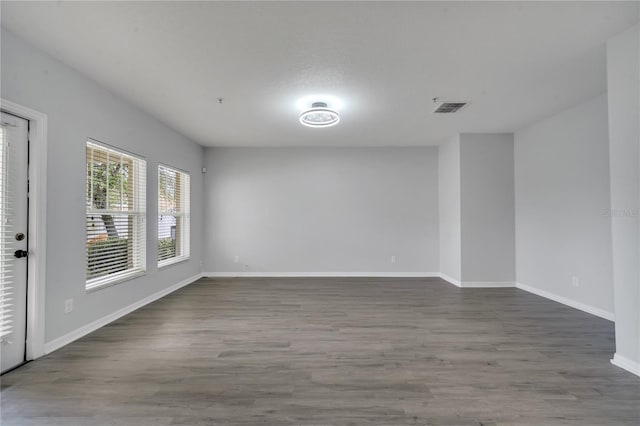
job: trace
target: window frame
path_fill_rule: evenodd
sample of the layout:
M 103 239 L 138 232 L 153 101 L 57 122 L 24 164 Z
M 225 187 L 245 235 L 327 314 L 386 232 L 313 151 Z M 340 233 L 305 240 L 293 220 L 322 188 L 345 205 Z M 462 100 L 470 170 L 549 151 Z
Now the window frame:
M 87 202 L 89 183 L 89 177 L 86 168 L 89 164 L 87 159 L 85 166 L 85 245 L 88 237 L 86 226 L 87 216 L 97 214 L 101 211 L 133 217 L 133 239 L 132 244 L 136 246 L 138 255 L 128 255 L 129 261 L 133 264 L 132 268 L 88 279 L 85 274 L 85 292 L 92 292 L 137 278 L 146 274 L 147 269 L 146 265 L 147 213 L 146 207 L 147 201 L 147 161 L 145 157 L 139 155 L 118 147 L 101 142 L 92 138 L 87 138 L 85 145 L 85 152 L 91 146 L 109 152 L 113 152 L 121 156 L 128 157 L 132 162 L 133 168 L 134 184 L 132 189 L 134 209 L 130 211 L 125 210 L 95 209 L 90 209 Z M 89 259 L 88 249 L 85 247 L 85 268 L 87 268 Z
M 180 233 L 180 250 L 183 254 L 160 260 L 160 255 L 158 251 L 156 258 L 158 269 L 163 269 L 172 265 L 183 262 L 188 261 L 191 253 L 190 248 L 191 239 L 190 236 L 191 230 L 190 226 L 191 212 L 191 173 L 185 170 L 165 163 L 159 162 L 157 168 L 157 209 L 156 246 L 158 246 L 160 241 L 159 234 L 159 224 L 161 216 L 170 216 L 179 217 L 182 231 Z M 186 182 L 181 180 L 181 186 L 180 193 L 186 195 L 186 204 L 179 210 L 175 212 L 161 211 L 160 194 L 161 194 L 160 181 L 160 175 L 162 167 L 187 178 Z M 178 250 L 178 240 L 176 237 L 176 253 Z

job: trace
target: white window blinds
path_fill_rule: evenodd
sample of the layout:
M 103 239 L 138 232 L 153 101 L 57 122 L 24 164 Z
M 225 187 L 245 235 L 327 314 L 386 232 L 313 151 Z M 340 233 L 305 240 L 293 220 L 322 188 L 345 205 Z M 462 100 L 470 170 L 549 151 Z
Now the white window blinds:
M 126 279 L 145 271 L 145 253 L 146 231 L 145 226 L 146 204 L 146 161 L 134 156 L 102 145 L 89 140 L 86 146 L 87 169 L 86 206 L 86 288 L 90 289 Z
M 190 258 L 190 174 L 163 165 L 159 165 L 158 170 L 158 265 L 162 266 Z
M 9 217 L 13 202 L 13 197 L 10 191 L 8 167 L 8 152 L 9 146 L 7 133 L 4 126 L 0 126 L 0 237 L 0 337 L 6 336 L 12 333 L 14 320 L 13 317 L 14 295 L 14 290 L 13 286 L 15 282 L 14 275 L 13 249 L 12 244 L 14 230 Z

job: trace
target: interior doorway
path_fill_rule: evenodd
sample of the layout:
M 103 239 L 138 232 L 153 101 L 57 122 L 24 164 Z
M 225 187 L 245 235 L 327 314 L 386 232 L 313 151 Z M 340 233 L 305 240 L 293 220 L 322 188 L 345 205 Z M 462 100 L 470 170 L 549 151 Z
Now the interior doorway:
M 41 357 L 46 354 L 45 337 L 46 244 L 47 152 L 47 115 L 40 112 L 5 99 L 0 99 L 1 148 L 0 169 L 0 202 L 2 210 L 0 221 L 2 225 L 0 236 L 0 277 L 2 281 L 0 312 L 0 368 L 3 373 L 27 361 Z
M 29 145 L 28 136 L 29 122 L 25 119 L 2 111 L 0 115 L 0 367 L 0 372 L 3 373 L 20 365 L 26 361 L 27 301 L 29 233 L 28 189 Z

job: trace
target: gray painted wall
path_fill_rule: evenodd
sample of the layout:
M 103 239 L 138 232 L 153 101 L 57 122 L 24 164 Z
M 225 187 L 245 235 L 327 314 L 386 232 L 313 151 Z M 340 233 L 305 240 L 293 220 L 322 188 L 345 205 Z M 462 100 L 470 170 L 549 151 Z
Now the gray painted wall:
M 611 222 L 607 213 L 609 206 L 609 167 L 607 105 L 606 95 L 602 95 L 530 126 L 515 133 L 516 253 L 517 282 L 611 313 L 613 308 L 612 261 L 611 250 Z M 574 276 L 579 278 L 579 287 L 575 287 L 571 281 Z
M 46 341 L 48 342 L 200 272 L 202 255 L 202 209 L 203 179 L 200 171 L 203 149 L 95 83 L 3 29 L 1 44 L 2 76 L 2 98 L 48 114 L 48 162 L 46 300 Z M 147 272 L 145 276 L 91 293 L 85 291 L 85 144 L 88 137 L 113 145 L 146 157 L 148 170 L 147 205 Z M 157 271 L 156 251 L 157 165 L 159 161 L 191 172 L 192 211 L 191 260 Z M 74 312 L 64 315 L 64 300 L 74 298 Z
M 607 72 L 608 78 L 611 197 L 615 294 L 616 334 L 616 360 L 622 362 L 628 360 L 635 365 L 636 374 L 640 374 L 640 200 L 640 38 L 639 28 L 637 25 L 622 34 L 610 40 L 607 45 Z
M 438 237 L 438 166 L 437 147 L 418 148 L 298 148 L 238 149 L 214 148 L 206 150 L 206 187 L 205 268 L 209 272 L 439 272 Z M 397 262 L 391 264 L 391 256 L 396 256 Z M 235 255 L 240 257 L 239 263 L 235 263 Z
M 440 221 L 439 225 L 440 233 L 440 272 L 453 279 L 458 281 L 462 280 L 461 261 L 461 213 L 460 152 L 460 136 L 456 136 L 442 143 L 439 147 L 439 207 Z
M 493 283 L 513 283 L 515 279 L 515 233 L 514 168 L 514 136 L 510 134 L 460 134 L 461 238 L 462 277 L 463 285 L 470 282 Z

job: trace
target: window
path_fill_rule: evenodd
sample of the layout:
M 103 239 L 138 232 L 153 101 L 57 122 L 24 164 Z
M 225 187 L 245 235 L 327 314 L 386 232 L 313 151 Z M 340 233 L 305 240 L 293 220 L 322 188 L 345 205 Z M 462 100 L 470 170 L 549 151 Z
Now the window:
M 9 178 L 7 157 L 9 145 L 6 130 L 4 124 L 0 128 L 0 338 L 10 335 L 14 327 L 12 318 L 14 314 L 13 309 L 15 301 L 13 295 L 15 289 L 13 288 L 14 281 L 12 277 L 14 273 L 12 266 L 13 253 L 11 251 L 13 247 L 9 246 L 11 239 L 7 237 L 15 231 L 12 227 L 7 214 L 12 207 L 12 198 L 9 192 L 8 178 Z
M 143 273 L 146 269 L 145 260 L 145 246 L 146 234 L 145 225 L 146 203 L 146 161 L 126 153 L 102 145 L 89 140 L 86 146 L 87 169 L 86 206 L 86 289 L 92 289 L 124 280 Z
M 162 266 L 188 259 L 190 254 L 189 236 L 190 232 L 190 174 L 163 165 L 159 165 L 158 170 L 158 266 Z

